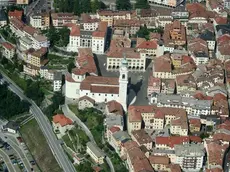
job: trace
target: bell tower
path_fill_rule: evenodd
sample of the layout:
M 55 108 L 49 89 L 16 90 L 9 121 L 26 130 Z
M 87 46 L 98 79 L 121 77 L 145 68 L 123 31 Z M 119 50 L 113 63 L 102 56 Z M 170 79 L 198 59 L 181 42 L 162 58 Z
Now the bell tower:
M 128 61 L 127 61 L 125 53 L 124 52 L 124 57 L 121 61 L 120 69 L 119 70 L 120 74 L 119 79 L 119 103 L 122 105 L 125 112 L 127 111 L 127 95 L 128 79 Z

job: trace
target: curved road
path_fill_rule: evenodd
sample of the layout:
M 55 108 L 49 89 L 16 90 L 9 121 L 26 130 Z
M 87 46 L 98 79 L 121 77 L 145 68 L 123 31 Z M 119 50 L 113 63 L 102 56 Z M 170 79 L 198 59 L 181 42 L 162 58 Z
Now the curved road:
M 9 78 L 2 72 L 3 80 L 10 84 L 9 85 L 8 87 L 22 99 L 27 100 L 31 105 L 30 109 L 31 111 L 34 115 L 44 135 L 45 136 L 53 154 L 61 168 L 66 172 L 74 172 L 76 171 L 73 165 L 68 158 L 59 142 L 56 137 L 54 133 L 51 125 L 48 119 L 43 113 L 39 107 L 34 103 L 34 101 L 26 97 L 21 89 Z
M 65 115 L 74 121 L 76 121 L 79 126 L 81 126 L 81 127 L 89 138 L 90 138 L 90 141 L 96 144 L 96 143 L 93 136 L 91 132 L 85 124 L 71 111 L 67 105 L 68 104 L 66 104 L 62 106 L 62 110 Z M 106 156 L 106 160 L 111 170 L 111 172 L 115 172 L 114 167 L 111 160 L 108 156 Z
M 7 167 L 10 172 L 16 172 L 16 170 L 12 164 L 10 159 L 8 155 L 2 150 L 0 148 L 0 155 L 3 159 Z

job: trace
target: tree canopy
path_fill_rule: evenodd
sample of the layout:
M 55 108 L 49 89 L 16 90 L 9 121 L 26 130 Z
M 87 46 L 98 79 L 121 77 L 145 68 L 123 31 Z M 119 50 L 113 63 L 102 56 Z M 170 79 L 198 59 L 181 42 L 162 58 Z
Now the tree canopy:
M 59 29 L 54 28 L 56 27 L 52 27 L 48 30 L 47 35 L 48 39 L 49 38 L 51 46 L 55 45 L 61 47 L 66 47 L 68 45 L 69 41 L 70 30 L 66 27 L 63 27 Z
M 40 82 L 38 81 L 34 82 L 30 79 L 29 79 L 27 80 L 26 81 L 27 86 L 26 84 L 26 86 L 25 95 L 35 101 L 35 103 L 39 106 L 42 102 L 44 99 L 44 94 L 40 86 Z
M 26 101 L 20 99 L 18 96 L 8 89 L 6 82 L 5 84 L 1 85 L 0 86 L 0 116 L 6 119 L 8 119 L 16 115 L 18 115 L 22 113 L 30 111 L 29 110 L 30 104 Z
M 149 2 L 148 4 L 148 0 L 136 0 L 135 7 L 137 9 L 149 9 L 150 7 Z
M 99 9 L 105 9 L 106 7 L 106 6 L 102 1 L 98 0 L 91 0 L 93 1 L 87 0 L 55 0 L 54 3 L 55 10 L 59 12 L 73 12 L 74 14 L 79 16 L 80 15 L 83 13 L 95 12 Z
M 130 0 L 116 0 L 116 6 L 117 10 L 130 10 L 131 9 L 131 5 Z

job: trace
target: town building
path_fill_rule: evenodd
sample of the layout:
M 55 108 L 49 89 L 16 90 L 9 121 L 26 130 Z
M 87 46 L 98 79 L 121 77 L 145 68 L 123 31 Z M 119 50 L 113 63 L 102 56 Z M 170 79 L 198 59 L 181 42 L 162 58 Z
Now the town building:
M 150 163 L 146 157 L 144 153 L 145 152 L 142 152 L 140 148 L 136 147 L 134 147 L 130 148 L 127 152 L 127 161 L 126 161 L 128 165 L 129 171 L 132 172 L 139 172 L 143 171 L 154 172 L 154 171 Z
M 193 96 L 196 90 L 196 82 L 194 77 L 190 74 L 186 75 L 184 75 L 176 76 L 176 86 L 177 94 L 178 94 L 185 97 L 189 97 Z
M 170 159 L 166 156 L 160 156 L 154 155 L 150 155 L 149 158 L 150 163 L 155 171 L 167 171 L 169 170 L 168 165 L 169 167 Z
M 71 23 L 76 24 L 78 20 L 78 17 L 76 16 L 72 13 L 51 13 L 51 17 L 52 25 L 55 27 L 61 27 L 65 26 L 65 24 Z
M 190 120 L 189 118 L 189 129 L 191 133 L 195 132 L 199 132 L 201 128 L 201 123 L 200 119 L 195 118 L 191 118 Z
M 81 111 L 82 110 L 86 108 L 93 108 L 95 105 L 95 100 L 87 96 L 82 96 L 84 97 L 80 97 L 78 101 L 78 107 Z
M 108 102 L 114 100 L 120 103 L 123 107 L 124 111 L 127 111 L 127 93 L 128 79 L 128 75 L 127 60 L 124 58 L 122 61 L 122 65 L 120 69 L 120 77 L 118 78 L 113 77 L 91 76 L 86 76 L 86 73 L 90 71 L 91 70 L 90 68 L 86 68 L 82 70 L 80 69 L 82 68 L 77 68 L 73 70 L 72 75 L 68 74 L 66 76 L 66 81 L 65 88 L 66 92 L 65 94 L 66 98 L 72 101 L 78 100 L 80 97 L 87 96 L 95 100 L 96 103 Z M 86 62 L 82 63 L 82 67 L 84 67 L 85 63 Z M 92 66 L 91 63 L 88 65 Z
M 136 47 L 138 52 L 141 52 L 146 55 L 144 56 L 148 58 L 153 58 L 157 56 L 157 53 L 158 45 L 157 41 L 149 41 L 143 40 L 142 42 L 138 42 L 138 45 Z
M 30 49 L 26 52 L 26 55 L 25 60 L 26 64 L 24 66 L 23 64 L 23 69 L 24 73 L 29 75 L 34 76 L 38 75 L 41 67 L 46 65 L 48 63 L 48 59 L 46 57 L 47 50 L 46 48 L 42 48 L 38 50 Z
M 93 31 L 97 30 L 100 20 L 96 18 L 91 18 L 93 17 L 85 13 L 83 13 L 82 15 L 81 13 L 81 18 L 80 23 L 82 24 L 83 28 L 83 30 L 89 31 Z
M 159 93 L 159 94 L 152 97 L 151 102 L 151 103 L 155 104 L 159 107 L 167 107 L 180 108 L 185 109 L 188 114 L 194 116 L 206 115 L 215 114 L 215 111 L 213 110 L 212 109 L 213 100 L 198 100 L 191 97 L 182 97 L 179 95 L 168 95 L 161 93 Z
M 122 31 L 123 35 L 131 35 L 131 36 L 136 34 L 137 32 L 143 24 L 144 23 L 140 20 L 134 19 L 117 19 L 119 20 L 114 20 L 113 28 L 114 32 L 118 31 Z
M 185 26 L 180 23 L 180 21 L 176 20 L 171 24 L 167 24 L 165 27 L 163 37 L 164 45 L 165 47 L 169 46 L 173 46 L 177 45 L 178 46 L 182 46 L 186 44 L 186 37 Z
M 28 5 L 30 2 L 30 0 L 16 0 L 16 4 L 19 5 Z
M 66 134 L 66 132 L 74 127 L 73 122 L 73 121 L 64 115 L 62 114 L 58 114 L 54 116 L 53 115 L 53 119 L 52 123 L 54 132 L 57 134 L 58 138 L 60 138 Z
M 68 43 L 67 49 L 68 51 L 77 52 L 79 48 L 92 48 L 93 53 L 99 54 L 103 54 L 105 50 L 106 41 L 107 33 L 107 23 L 105 22 L 99 22 L 96 30 L 84 30 L 80 29 L 80 27 L 76 25 L 72 26 L 71 29 L 69 40 L 69 45 Z
M 24 12 L 19 10 L 15 10 L 13 11 L 9 11 L 8 13 L 8 17 L 9 19 L 16 18 L 19 20 L 22 20 L 23 13 Z
M 19 125 L 15 122 L 13 121 L 9 121 L 9 122 L 2 126 L 3 131 L 6 131 L 10 133 L 16 134 L 17 133 L 19 129 Z
M 54 92 L 59 91 L 61 91 L 62 83 L 62 73 L 60 72 L 56 72 L 54 73 L 53 82 L 53 90 Z
M 159 78 L 154 78 L 153 76 L 149 76 L 148 82 L 147 95 L 150 96 L 151 96 L 152 93 L 157 92 L 155 93 L 160 93 L 161 91 L 161 79 Z
M 176 165 L 177 164 L 179 164 L 182 170 L 187 171 L 198 171 L 203 168 L 203 164 L 205 153 L 205 149 L 203 144 L 184 144 L 182 145 L 175 145 Z
M 156 0 L 148 0 L 149 4 L 154 4 L 161 5 L 169 7 L 175 7 L 179 5 L 184 1 L 181 0 L 170 0 L 172 1 L 166 0 L 162 1 Z
M 101 20 L 102 21 L 107 22 L 109 27 L 112 26 L 113 26 L 114 22 L 114 20 L 118 20 L 121 19 L 125 20 L 126 19 L 130 20 L 132 15 L 133 11 L 120 11 L 104 10 L 99 10 L 97 13 L 97 18 Z
M 196 38 L 194 39 L 189 41 L 188 44 L 188 51 L 191 56 L 196 64 L 196 65 L 203 64 L 207 64 L 207 63 L 209 59 L 209 52 L 208 45 L 206 41 L 201 39 L 202 38 Z
M 146 67 L 146 58 L 144 53 L 137 52 L 134 48 L 126 48 L 119 46 L 120 43 L 124 45 L 122 42 L 118 42 L 118 40 L 112 40 L 110 46 L 109 52 L 107 54 L 107 70 L 111 71 L 115 71 L 119 70 L 122 59 L 124 52 L 128 61 L 128 67 L 129 71 L 145 71 Z
M 30 15 L 30 25 L 35 28 L 38 28 L 42 30 L 44 29 L 48 29 L 50 26 L 50 17 L 49 13 L 32 13 L 34 14 Z
M 176 86 L 175 79 L 162 79 L 161 82 L 162 80 L 161 85 L 161 93 L 170 94 L 174 94 L 176 91 Z
M 151 137 L 146 133 L 144 129 L 140 129 L 142 130 L 135 130 L 131 132 L 131 136 L 132 140 L 136 141 L 139 146 L 145 145 L 144 146 L 149 150 L 151 150 L 153 146 L 153 141 Z
M 15 47 L 11 44 L 7 42 L 3 42 L 2 45 L 2 55 L 8 59 L 12 59 L 14 57 L 15 53 Z
M 41 78 L 47 79 L 48 80 L 53 81 L 54 77 L 55 70 L 51 69 L 50 69 L 46 66 L 41 66 L 40 69 L 39 73 Z
M 113 127 L 109 129 L 109 133 L 112 132 L 110 133 L 112 134 L 108 134 L 108 138 L 107 138 L 110 145 L 114 148 L 116 152 L 120 155 L 121 148 L 122 144 L 123 144 L 127 141 L 131 139 L 130 138 L 129 134 L 125 131 L 117 130 Z
M 123 116 L 124 114 L 123 108 L 121 104 L 118 102 L 114 100 L 107 102 L 105 109 L 105 114 L 109 116 L 112 115 Z
M 100 149 L 101 148 L 96 147 L 98 146 L 94 144 L 95 143 L 89 142 L 86 144 L 87 148 L 86 151 L 89 155 L 95 162 L 95 163 L 99 164 L 103 164 L 104 162 L 105 155 L 104 154 Z

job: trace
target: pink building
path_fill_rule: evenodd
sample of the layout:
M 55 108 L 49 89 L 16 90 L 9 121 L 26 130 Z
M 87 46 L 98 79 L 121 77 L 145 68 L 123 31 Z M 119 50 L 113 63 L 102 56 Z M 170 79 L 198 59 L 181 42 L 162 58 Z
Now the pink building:
M 161 79 L 160 78 L 156 78 L 152 76 L 150 76 L 148 82 L 147 95 L 150 96 L 153 92 L 160 93 L 161 87 Z

